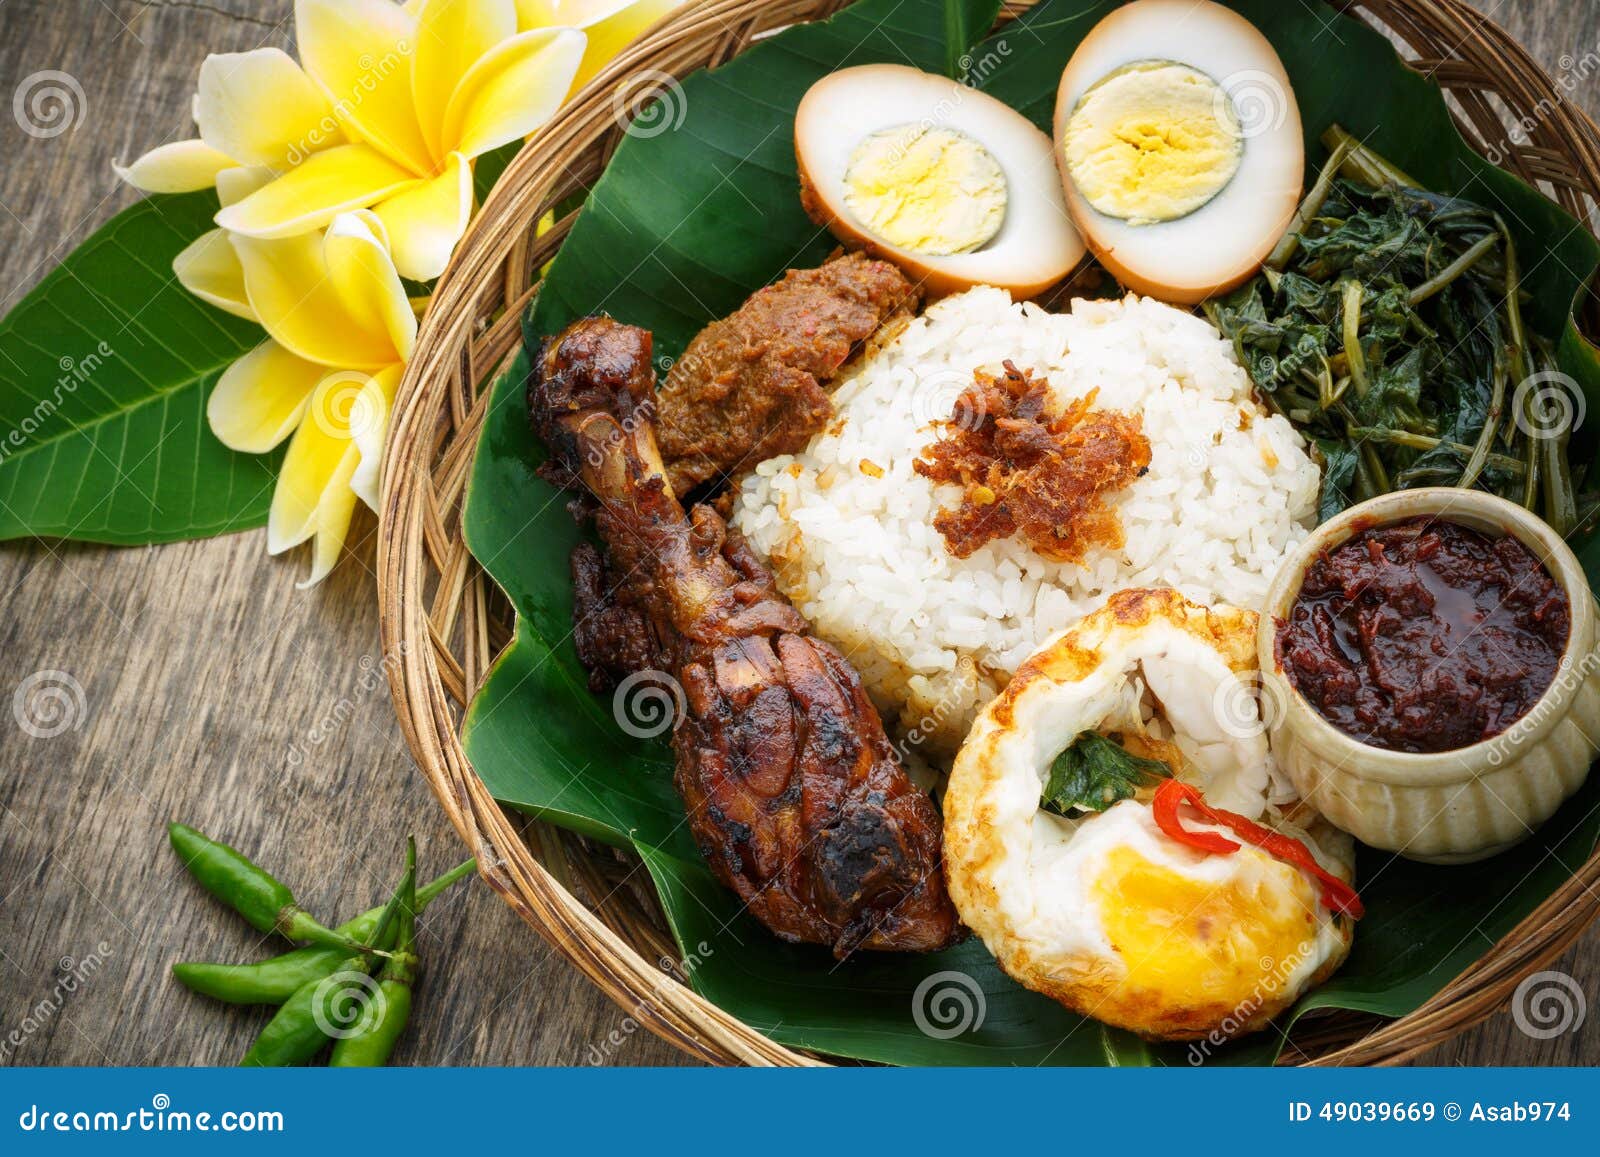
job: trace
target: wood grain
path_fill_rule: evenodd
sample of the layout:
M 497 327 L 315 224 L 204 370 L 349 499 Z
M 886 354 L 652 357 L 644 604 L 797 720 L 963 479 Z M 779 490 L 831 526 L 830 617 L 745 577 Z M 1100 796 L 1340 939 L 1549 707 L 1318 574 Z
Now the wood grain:
M 164 824 L 178 818 L 231 841 L 286 877 L 312 909 L 336 919 L 376 901 L 395 872 L 405 832 L 415 831 L 426 871 L 444 870 L 461 852 L 403 747 L 379 667 L 369 520 L 357 523 L 354 556 L 314 592 L 295 591 L 305 558 L 267 559 L 261 532 L 155 549 L 118 550 L 52 542 L 0 546 L 0 699 L 37 671 L 64 671 L 83 691 L 77 725 L 52 738 L 33 738 L 0 714 L 0 1064 L 229 1064 L 243 1053 L 266 1014 L 197 999 L 166 976 L 175 959 L 248 959 L 275 950 L 190 883 L 165 847 Z M 204 53 L 287 44 L 291 0 L 0 0 L 0 99 L 41 69 L 67 71 L 84 89 L 84 119 L 72 132 L 37 140 L 0 116 L 0 251 L 9 259 L 0 283 L 0 311 L 12 305 L 58 258 L 133 197 L 111 179 L 110 162 L 191 133 L 185 109 Z M 396 1061 L 419 1064 L 678 1064 L 680 1055 L 630 1023 L 476 882 L 429 908 L 422 931 L 426 970 L 415 1019 Z M 1531 1041 L 1504 1014 L 1426 1058 L 1433 1064 L 1600 1064 L 1600 1013 L 1579 1034 Z M 1600 4 L 1475 2 L 1509 27 L 1552 72 L 1600 50 Z M 1600 1002 L 1600 934 L 1592 930 L 1557 967 L 1581 981 L 1593 1010 Z M 1573 93 L 1592 115 L 1600 111 L 1600 94 L 1591 78 Z M 61 980 L 97 956 L 104 959 L 81 984 Z

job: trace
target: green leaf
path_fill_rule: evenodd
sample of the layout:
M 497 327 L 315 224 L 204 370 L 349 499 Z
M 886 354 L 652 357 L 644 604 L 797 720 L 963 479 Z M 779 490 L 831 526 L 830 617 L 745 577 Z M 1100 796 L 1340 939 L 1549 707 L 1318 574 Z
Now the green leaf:
M 991 2 L 979 3 L 953 2 L 943 4 L 945 64 L 943 70 L 945 75 L 958 80 L 967 81 L 973 73 L 976 61 L 969 51 L 993 25 L 1001 7 L 998 0 Z
M 630 737 L 616 722 L 611 701 L 590 695 L 570 641 L 572 597 L 566 556 L 579 537 L 560 496 L 533 474 L 543 455 L 527 425 L 524 355 L 494 385 L 464 517 L 468 543 L 519 612 L 516 638 L 471 707 L 463 735 L 469 757 L 497 799 L 639 853 L 698 991 L 785 1045 L 896 1064 L 1264 1064 L 1276 1058 L 1283 1037 L 1272 1031 L 1215 1050 L 1145 1043 L 1072 1014 L 1006 979 L 979 941 L 925 958 L 860 954 L 840 964 L 823 950 L 781 943 L 758 925 L 708 872 L 688 836 L 664 742 Z M 790 120 L 799 97 L 816 78 L 841 65 L 892 59 L 939 72 L 950 66 L 951 29 L 983 27 L 993 6 L 973 2 L 956 15 L 936 0 L 867 0 L 825 23 L 788 29 L 721 68 L 685 81 L 683 126 L 657 137 L 626 139 L 595 188 L 524 325 L 531 345 L 580 316 L 601 311 L 654 331 L 658 356 L 676 356 L 696 331 L 788 268 L 821 261 L 834 243 L 806 219 L 797 202 Z M 1566 323 L 1574 294 L 1596 265 L 1593 240 L 1540 195 L 1473 158 L 1452 129 L 1439 92 L 1402 65 L 1382 38 L 1332 11 L 1255 0 L 1238 5 L 1275 43 L 1297 85 L 1309 135 L 1337 119 L 1440 191 L 1461 193 L 1510 212 L 1535 301 L 1529 317 L 1579 370 L 1591 351 Z M 1364 850 L 1359 869 L 1366 909 L 1348 965 L 1284 1020 L 1321 1007 L 1356 1008 L 1396 1017 L 1417 1007 L 1555 889 L 1590 854 L 1600 833 L 1600 776 L 1595 778 L 1525 845 L 1480 865 L 1439 869 Z M 1059 74 L 1076 43 L 1114 3 L 1049 0 L 971 51 L 970 75 L 987 90 L 1047 126 Z M 1592 578 L 1600 578 L 1600 542 L 1581 551 Z
M 264 524 L 271 499 L 278 457 L 238 454 L 222 446 L 211 434 L 204 415 L 207 398 L 223 368 L 262 340 L 260 328 L 201 303 L 178 284 L 171 270 L 173 257 L 210 226 L 218 203 L 212 193 L 149 197 L 114 217 L 40 282 L 0 323 L 0 540 L 26 536 L 62 537 L 126 545 L 165 542 L 231 532 Z
M 1318 522 L 1332 518 L 1353 503 L 1353 486 L 1358 456 L 1356 448 L 1350 443 L 1319 439 L 1316 444 L 1323 458 L 1323 477 L 1319 501 Z
M 1136 756 L 1116 741 L 1097 732 L 1080 733 L 1051 763 L 1040 806 L 1063 817 L 1075 811 L 1103 811 L 1121 800 L 1133 798 L 1140 788 L 1151 786 L 1173 774 L 1170 766 L 1163 761 Z

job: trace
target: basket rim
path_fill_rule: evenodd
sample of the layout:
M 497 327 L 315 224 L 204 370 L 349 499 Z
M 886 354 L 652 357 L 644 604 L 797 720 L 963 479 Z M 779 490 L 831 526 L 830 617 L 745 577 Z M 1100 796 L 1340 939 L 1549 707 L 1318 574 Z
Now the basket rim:
M 520 320 L 538 264 L 516 252 L 534 223 L 518 196 L 541 177 L 547 185 L 560 178 L 541 168 L 541 158 L 593 143 L 590 122 L 615 85 L 646 63 L 662 64 L 676 77 L 698 68 L 689 35 L 715 20 L 732 55 L 748 46 L 760 19 L 766 27 L 827 17 L 849 0 L 687 0 L 615 59 L 527 142 L 501 176 L 440 278 L 397 393 L 383 464 L 377 559 L 382 644 L 396 713 L 414 759 L 493 890 L 618 1006 L 679 1050 L 709 1063 L 809 1066 L 828 1063 L 764 1037 L 649 960 L 574 894 L 529 848 L 519 820 L 493 799 L 465 756 L 446 678 L 473 694 L 487 671 L 441 669 L 440 656 L 456 624 L 453 611 L 442 624 L 425 606 L 426 569 L 448 553 L 452 578 L 482 631 L 490 581 L 466 552 L 458 527 L 451 541 L 429 469 L 439 459 L 458 510 L 489 391 L 472 389 L 497 378 L 520 344 Z M 1521 922 L 1411 1014 L 1379 1023 L 1359 1038 L 1302 1063 L 1317 1065 L 1406 1063 L 1494 1014 L 1521 980 L 1567 951 L 1600 913 L 1599 846 L 1583 866 Z M 1560 114 L 1557 128 L 1591 196 L 1600 196 L 1600 133 L 1585 113 L 1559 98 L 1548 75 L 1496 22 L 1457 0 L 1325 0 L 1370 25 L 1386 18 L 1404 36 L 1406 20 L 1433 19 L 1460 39 L 1488 45 Z M 508 356 L 474 368 L 468 347 L 487 328 L 514 333 Z M 1001 21 L 1019 15 L 1037 0 L 1006 0 Z M 465 398 L 450 385 L 464 366 L 469 386 Z M 489 328 L 485 318 L 499 307 L 501 316 Z

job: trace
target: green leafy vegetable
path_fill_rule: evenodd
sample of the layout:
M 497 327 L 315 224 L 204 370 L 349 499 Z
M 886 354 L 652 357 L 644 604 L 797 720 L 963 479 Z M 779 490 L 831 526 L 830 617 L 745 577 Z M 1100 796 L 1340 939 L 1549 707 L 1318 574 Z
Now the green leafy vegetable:
M 207 398 L 223 369 L 262 340 L 260 328 L 214 309 L 190 295 L 173 277 L 171 261 L 189 242 L 211 227 L 217 203 L 212 193 L 148 197 L 113 218 L 51 272 L 0 323 L 0 539 L 36 535 L 129 545 L 165 542 L 237 531 L 265 524 L 279 458 L 228 451 L 210 432 L 205 413 Z
M 1199 1056 L 1182 1045 L 1140 1045 L 1009 981 L 977 940 L 931 956 L 859 955 L 841 964 L 824 951 L 780 943 L 743 912 L 739 898 L 713 879 L 685 831 L 667 745 L 622 732 L 607 701 L 591 696 L 570 642 L 572 597 L 566 557 L 578 534 L 560 499 L 532 473 L 543 455 L 527 427 L 524 354 L 495 384 L 473 471 L 465 522 L 470 546 L 518 610 L 517 634 L 472 705 L 463 733 L 474 766 L 496 799 L 639 854 L 698 992 L 785 1045 L 894 1064 L 1268 1064 L 1284 1046 L 1272 1030 Z M 654 330 L 658 356 L 675 357 L 697 329 L 791 266 L 817 262 L 833 246 L 797 205 L 791 130 L 793 107 L 811 80 L 838 67 L 887 59 L 939 71 L 948 61 L 945 8 L 935 0 L 867 0 L 824 24 L 797 27 L 765 40 L 725 67 L 686 79 L 687 116 L 677 131 L 624 140 L 565 244 L 524 328 L 534 342 L 585 313 L 602 311 Z M 1528 329 L 1554 341 L 1560 367 L 1590 390 L 1600 383 L 1592 351 L 1570 322 L 1571 303 L 1596 266 L 1596 242 L 1554 203 L 1471 152 L 1455 131 L 1439 89 L 1401 63 L 1383 36 L 1332 9 L 1267 0 L 1234 0 L 1284 59 L 1306 125 L 1342 123 L 1437 190 L 1470 194 L 1506 220 L 1523 261 Z M 1417 1008 L 1568 879 L 1592 852 L 1600 829 L 1600 774 L 1522 846 L 1480 864 L 1437 868 L 1366 850 L 1357 867 L 1366 908 L 1349 961 L 1331 980 L 1303 999 L 1279 1027 L 1314 1008 L 1342 1008 L 1398 1017 Z M 1047 130 L 1063 64 L 1114 0 L 1046 0 L 969 52 L 973 81 Z M 972 1014 L 935 1036 L 926 1031 L 929 1000 L 966 983 Z M 1600 579 L 1600 538 L 1578 546 L 1591 578 Z M 1354 486 L 1353 451 L 1329 471 Z M 984 5 L 971 5 L 968 27 L 985 28 Z M 1600 389 L 1588 409 L 1600 414 Z
M 1508 397 L 1508 380 L 1545 387 L 1540 403 L 1560 409 L 1558 375 L 1534 376 L 1552 365 L 1546 344 L 1528 335 L 1523 324 L 1515 245 L 1497 213 L 1477 204 L 1392 182 L 1411 179 L 1336 126 L 1323 137 L 1332 155 L 1295 216 L 1296 229 L 1275 249 L 1262 273 L 1232 294 L 1207 306 L 1207 314 L 1229 338 L 1260 390 L 1321 448 L 1327 468 L 1320 510 L 1324 519 L 1356 501 L 1394 489 L 1425 485 L 1477 486 L 1537 508 L 1563 534 L 1576 527 L 1576 504 L 1560 431 L 1546 431 L 1549 415 L 1508 413 L 1508 407 L 1531 405 L 1523 389 Z M 1579 411 L 1579 400 L 1565 396 L 1569 414 Z
M 1141 788 L 1151 786 L 1173 775 L 1173 769 L 1164 761 L 1136 756 L 1115 740 L 1097 732 L 1087 731 L 1077 736 L 1052 762 L 1043 793 L 1042 807 L 1064 817 L 1075 811 L 1103 811 L 1121 800 L 1133 798 Z

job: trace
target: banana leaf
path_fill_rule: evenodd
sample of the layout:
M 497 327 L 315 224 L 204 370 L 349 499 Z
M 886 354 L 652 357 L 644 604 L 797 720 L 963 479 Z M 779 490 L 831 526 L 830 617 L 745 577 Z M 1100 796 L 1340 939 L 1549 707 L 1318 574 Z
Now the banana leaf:
M 469 545 L 517 608 L 516 635 L 471 706 L 463 730 L 467 751 L 490 790 L 504 803 L 636 853 L 649 873 L 698 991 L 781 1043 L 839 1056 L 895 1064 L 1263 1064 L 1277 1059 L 1284 1037 L 1275 1031 L 1210 1050 L 1151 1044 L 1072 1014 L 1009 981 L 977 941 L 925 957 L 860 954 L 840 965 L 824 950 L 779 944 L 707 872 L 687 833 L 664 740 L 621 725 L 611 702 L 590 695 L 571 643 L 571 588 L 565 560 L 578 535 L 559 496 L 533 474 L 544 454 L 528 429 L 523 399 L 526 353 L 496 381 L 470 484 L 465 524 Z M 975 0 L 863 0 L 826 23 L 787 29 L 719 69 L 687 78 L 677 98 L 685 116 L 677 131 L 626 139 L 593 192 L 524 323 L 530 347 L 579 316 L 601 311 L 654 331 L 658 358 L 675 357 L 697 330 L 791 267 L 818 263 L 835 244 L 798 207 L 791 129 L 793 109 L 810 82 L 839 67 L 882 60 L 964 76 L 1047 127 L 1060 70 L 1080 39 L 1113 4 L 1050 0 L 980 44 L 959 43 L 992 23 L 996 5 Z M 1556 343 L 1563 367 L 1600 401 L 1594 354 L 1570 322 L 1573 301 L 1600 258 L 1589 232 L 1538 193 L 1481 160 L 1460 140 L 1437 88 L 1402 66 L 1387 41 L 1330 8 L 1244 0 L 1234 5 L 1271 39 L 1290 73 L 1306 126 L 1309 161 L 1321 160 L 1315 137 L 1328 122 L 1341 122 L 1432 187 L 1493 205 L 1511 222 L 1529 279 L 1531 324 Z M 1280 1029 L 1319 1009 L 1352 1009 L 1396 1017 L 1416 1008 L 1557 888 L 1591 854 L 1600 835 L 1600 777 L 1596 778 L 1521 847 L 1475 866 L 1434 868 L 1362 849 L 1358 873 L 1367 909 L 1346 967 L 1283 1018 Z M 1591 579 L 1600 571 L 1600 551 L 1588 549 Z
M 210 392 L 226 367 L 262 340 L 261 328 L 209 306 L 188 293 L 172 275 L 172 258 L 211 226 L 218 201 L 209 192 L 147 197 L 120 213 L 69 255 L 0 322 L 0 540 L 29 536 L 66 538 L 125 545 L 167 542 L 233 532 L 265 524 L 282 451 L 262 456 L 229 451 L 211 434 L 205 412 Z

